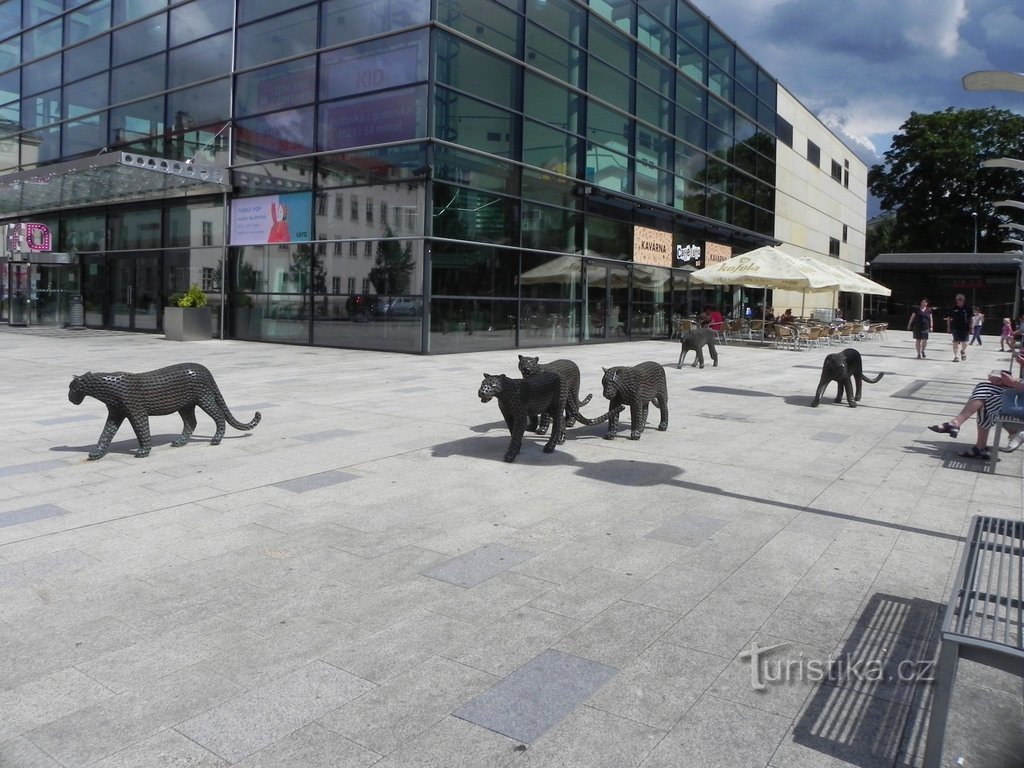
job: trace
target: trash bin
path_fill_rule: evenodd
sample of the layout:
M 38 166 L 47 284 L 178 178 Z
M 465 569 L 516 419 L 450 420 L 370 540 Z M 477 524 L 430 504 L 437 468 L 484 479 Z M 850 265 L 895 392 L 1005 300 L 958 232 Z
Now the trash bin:
M 29 323 L 28 302 L 28 298 L 25 293 L 21 291 L 17 291 L 11 297 L 11 307 L 10 326 L 27 326 Z
M 73 295 L 70 300 L 69 311 L 69 321 L 67 327 L 70 329 L 82 329 L 85 327 L 84 320 L 84 304 L 81 295 Z

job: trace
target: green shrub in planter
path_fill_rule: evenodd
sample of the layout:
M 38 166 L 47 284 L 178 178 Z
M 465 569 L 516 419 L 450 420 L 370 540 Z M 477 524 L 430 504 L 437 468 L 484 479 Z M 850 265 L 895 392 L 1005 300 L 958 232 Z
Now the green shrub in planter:
M 204 291 L 197 285 L 193 284 L 189 288 L 187 292 L 183 294 L 176 294 L 177 298 L 177 306 L 184 308 L 199 308 L 207 306 L 207 297 Z

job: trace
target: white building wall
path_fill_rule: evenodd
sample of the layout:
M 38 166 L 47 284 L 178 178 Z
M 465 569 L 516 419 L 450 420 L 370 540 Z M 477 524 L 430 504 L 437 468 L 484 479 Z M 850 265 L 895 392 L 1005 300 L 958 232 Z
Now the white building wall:
M 864 272 L 867 210 L 867 166 L 834 134 L 785 89 L 779 85 L 777 97 L 777 114 L 793 126 L 792 148 L 780 140 L 777 149 L 775 236 L 783 242 L 782 249 L 795 256 L 807 256 L 828 262 L 837 263 L 830 253 L 830 238 L 839 240 L 839 264 L 860 273 Z M 814 309 L 835 307 L 834 293 L 806 294 L 776 291 L 774 301 L 777 310 L 791 305 L 795 313 L 803 305 L 806 316 Z M 808 140 L 820 148 L 820 162 L 817 166 L 808 159 Z M 841 167 L 842 180 L 838 181 L 831 176 L 833 160 Z M 849 303 L 856 309 L 860 308 L 860 297 L 852 296 Z

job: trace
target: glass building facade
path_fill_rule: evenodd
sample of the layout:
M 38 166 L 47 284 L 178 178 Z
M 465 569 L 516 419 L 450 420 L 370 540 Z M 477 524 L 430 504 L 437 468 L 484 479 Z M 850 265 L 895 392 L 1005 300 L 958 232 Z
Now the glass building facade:
M 85 326 L 160 332 L 167 297 L 196 283 L 210 294 L 217 329 L 230 338 L 413 352 L 446 352 L 665 337 L 673 314 L 699 302 L 686 277 L 702 258 L 774 242 L 777 82 L 685 0 L 287 0 L 1 0 L 0 51 L 0 180 L 17 179 L 20 201 L 31 184 L 54 183 L 63 190 L 46 205 L 12 202 L 0 210 L 4 222 L 47 223 L 67 264 L 5 264 L 0 288 L 9 320 L 19 293 L 22 312 L 34 322 L 62 322 L 71 294 L 83 296 Z M 226 186 L 202 184 L 156 190 L 129 177 L 158 172 L 141 168 L 100 183 L 79 170 L 61 171 L 67 162 L 114 152 L 230 169 Z

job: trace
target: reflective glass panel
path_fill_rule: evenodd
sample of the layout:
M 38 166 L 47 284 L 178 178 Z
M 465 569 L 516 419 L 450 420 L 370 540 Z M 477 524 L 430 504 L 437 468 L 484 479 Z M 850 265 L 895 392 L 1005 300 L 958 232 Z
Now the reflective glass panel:
M 190 42 L 230 28 L 233 21 L 233 5 L 222 0 L 196 0 L 173 8 L 170 13 L 170 46 L 176 46 Z
M 674 35 L 670 29 L 645 13 L 641 12 L 638 17 L 638 38 L 641 43 L 654 52 L 671 61 L 674 41 Z
M 110 0 L 97 0 L 67 14 L 65 18 L 65 27 L 64 31 L 67 44 L 72 44 L 86 39 L 109 29 L 111 21 L 111 9 Z
M 502 162 L 491 157 L 468 152 L 459 151 L 439 145 L 435 151 L 435 178 L 464 184 L 471 183 L 475 188 L 514 195 L 518 190 L 518 168 L 510 163 Z
M 239 24 L 243 24 L 278 13 L 294 9 L 298 6 L 306 3 L 310 0 L 261 0 L 238 0 L 236 4 L 238 8 L 238 18 Z
M 515 242 L 514 235 L 515 206 L 512 198 L 495 195 L 478 190 L 437 183 L 435 187 L 434 204 L 434 234 L 439 237 L 463 240 L 479 240 L 491 243 L 506 243 Z
M 588 92 L 592 95 L 602 99 L 624 110 L 630 110 L 630 94 L 634 81 L 630 78 L 600 61 L 590 56 L 588 72 Z
M 111 103 L 118 103 L 144 97 L 165 90 L 164 75 L 166 71 L 166 54 L 161 53 L 149 58 L 114 69 L 111 74 Z
M 104 73 L 64 86 L 63 99 L 64 116 L 68 118 L 86 114 L 106 107 L 108 103 L 108 73 Z
M 231 33 L 227 32 L 169 51 L 168 86 L 172 88 L 229 73 L 231 66 Z
M 582 52 L 574 46 L 570 45 L 560 38 L 543 29 L 532 24 L 528 24 L 527 32 L 526 55 L 527 63 L 572 85 L 580 85 Z
M 435 135 L 439 138 L 507 158 L 511 155 L 514 135 L 514 119 L 510 112 L 438 86 L 435 107 Z
M 438 0 L 437 18 L 439 22 L 447 25 L 471 37 L 480 43 L 510 54 L 517 54 L 520 25 L 519 17 L 509 10 L 490 0 Z
M 230 118 L 229 81 L 225 79 L 189 89 L 173 92 L 168 95 L 168 122 L 173 130 L 183 129 L 188 130 L 195 126 L 203 126 L 222 122 Z
M 62 216 L 60 223 L 57 247 L 64 251 L 76 252 L 81 251 L 99 251 L 105 248 L 105 216 L 101 215 Z
M 116 30 L 112 33 L 113 39 L 113 64 L 116 65 L 144 57 L 166 48 L 167 23 L 166 14 L 158 14 L 126 27 Z
M 427 136 L 427 128 L 425 124 L 426 106 L 426 87 L 420 87 L 402 89 L 321 104 L 319 108 L 318 137 L 318 148 L 323 151 L 398 141 Z
M 636 6 L 631 2 L 621 2 L 621 0 L 590 0 L 589 5 L 594 12 L 612 22 L 621 29 L 632 34 L 633 30 L 633 18 Z
M 735 70 L 735 77 L 737 82 L 752 92 L 756 92 L 757 88 L 757 65 L 747 56 L 743 52 L 736 50 L 735 55 L 736 59 Z
M 432 257 L 431 284 L 434 295 L 467 296 L 515 296 L 517 292 L 516 280 L 518 276 L 519 263 L 517 251 L 496 248 L 486 242 L 467 244 L 435 242 Z M 486 330 L 487 324 L 474 330 Z
M 58 50 L 62 44 L 62 19 L 57 19 L 51 22 L 25 32 L 22 37 L 23 55 L 26 60 L 37 58 Z
M 107 145 L 107 116 L 106 111 L 86 117 L 68 121 L 63 127 L 62 150 L 63 156 L 72 156 L 88 152 L 94 153 Z
M 55 17 L 64 10 L 61 0 L 24 0 L 24 16 L 25 26 L 31 26 Z
M 604 107 L 591 101 L 588 105 L 587 120 L 587 137 L 589 141 L 601 144 L 621 152 L 628 152 L 630 138 L 633 132 L 633 122 L 627 116 Z
M 5 104 L 19 98 L 19 72 L 17 70 L 0 75 L 0 104 Z
M 242 69 L 278 59 L 306 53 L 316 47 L 317 31 L 317 7 L 313 5 L 238 29 L 236 67 Z
M 430 4 L 419 0 L 393 0 L 383 3 L 378 0 L 328 0 L 323 3 L 320 34 L 322 46 L 330 46 L 427 22 L 429 18 Z
M 21 36 L 15 36 L 0 43 L 0 69 L 6 69 L 16 66 L 20 63 L 21 41 Z
M 235 134 L 238 152 L 248 159 L 269 158 L 309 153 L 314 151 L 313 140 L 313 107 L 286 110 L 248 119 L 236 121 Z
M 577 44 L 582 41 L 582 34 L 587 16 L 585 9 L 568 0 L 527 0 L 526 7 L 527 18 L 542 27 L 556 34 L 566 37 L 569 41 Z
M 677 32 L 700 52 L 705 52 L 707 48 L 708 30 L 708 22 L 685 0 L 678 0 L 677 5 Z
M 578 208 L 581 195 L 581 185 L 577 182 L 570 179 L 564 179 L 545 172 L 527 169 L 523 170 L 523 197 L 574 210 Z
M 620 192 L 630 192 L 629 171 L 630 164 L 627 156 L 610 150 L 605 147 L 588 143 L 587 147 L 586 172 L 587 180 L 604 188 Z
M 527 119 L 524 123 L 523 152 L 523 163 L 553 171 L 557 173 L 571 176 L 575 174 L 577 150 L 579 139 L 574 136 Z
M 136 19 L 158 10 L 167 6 L 167 0 L 113 0 L 113 20 L 114 24 L 119 24 Z
M 591 16 L 589 27 L 588 51 L 592 56 L 596 56 L 619 71 L 627 73 L 631 72 L 632 44 L 618 32 Z
M 727 74 L 731 75 L 733 71 L 733 62 L 734 46 L 723 34 L 713 27 L 709 31 L 709 58 L 711 62 L 717 66 Z
M 0 29 L 7 31 L 17 30 L 22 28 L 21 19 L 21 0 L 3 0 L 0 4 Z
M 524 93 L 524 113 L 533 118 L 547 122 L 561 129 L 574 132 L 578 130 L 579 124 L 578 106 L 581 99 L 577 94 L 546 79 L 527 72 Z
M 671 122 L 674 111 L 672 103 L 653 92 L 638 85 L 636 99 L 636 116 L 664 130 L 671 130 Z
M 685 43 L 680 43 L 677 52 L 677 65 L 682 72 L 690 78 L 698 83 L 704 84 L 706 78 L 707 62 L 706 58 L 700 53 Z
M 518 69 L 509 62 L 461 40 L 453 40 L 445 34 L 438 38 L 436 70 L 438 82 L 460 89 L 510 108 L 517 108 L 516 89 Z
M 131 210 L 122 209 L 111 212 L 108 219 L 108 226 L 111 241 L 109 246 L 111 250 L 121 250 L 160 247 L 162 235 L 162 212 L 160 207 L 150 207 L 150 208 Z
M 36 128 L 48 125 L 61 119 L 60 100 L 60 93 L 58 89 L 43 94 L 23 99 L 21 108 L 22 120 L 25 128 Z
M 110 123 L 112 146 L 129 146 L 137 151 L 149 154 L 160 154 L 163 148 L 162 137 L 164 130 L 164 97 L 157 97 L 110 110 Z
M 23 66 L 22 89 L 24 94 L 31 94 L 51 89 L 60 85 L 61 79 L 61 59 L 60 54 Z
M 316 79 L 315 60 L 312 56 L 306 58 L 264 68 L 239 75 L 236 81 L 235 97 L 236 101 L 236 115 L 240 116 L 283 109 L 312 102 L 315 96 L 315 85 Z
M 398 35 L 321 54 L 320 98 L 325 100 L 381 90 L 427 80 L 428 37 L 425 29 L 410 34 Z
M 708 78 L 708 89 L 714 94 L 731 101 L 733 97 L 734 83 L 733 79 L 722 70 L 713 65 L 709 65 Z
M 110 38 L 108 34 L 91 41 L 66 50 L 63 54 L 64 58 L 64 70 L 72 77 L 84 77 L 109 67 L 110 61 Z
M 524 202 L 522 216 L 522 246 L 526 248 L 564 253 L 573 253 L 576 249 L 575 239 L 577 216 L 576 211 L 546 206 L 533 202 Z M 563 182 L 563 186 L 568 186 L 569 182 Z

